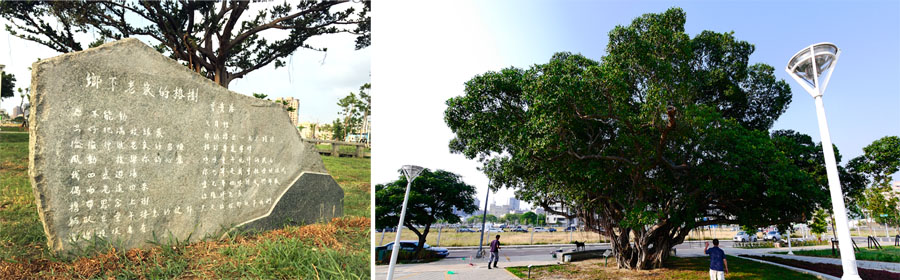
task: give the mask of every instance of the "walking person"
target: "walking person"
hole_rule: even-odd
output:
[[[491,241],[490,246],[490,258],[488,264],[488,269],[491,269],[491,262],[493,261],[494,268],[498,268],[497,264],[499,260],[499,253],[500,245],[499,238],[500,240],[500,235],[496,235],[495,240]]]
[[[725,274],[728,273],[727,262],[724,251],[718,247],[719,243],[719,239],[713,239],[714,248],[709,248],[709,242],[705,243],[704,253],[710,256],[710,280],[725,280]]]

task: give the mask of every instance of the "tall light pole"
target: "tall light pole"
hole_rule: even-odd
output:
[[[479,249],[476,253],[476,258],[482,258],[483,256],[483,248],[482,250],[485,231],[485,227],[488,203],[489,198],[491,181],[489,177],[489,182],[487,190],[487,192],[485,200],[485,208],[484,206],[482,225],[479,244]]]
[[[840,49],[831,43],[824,42],[811,45],[797,52],[789,61],[784,70],[814,98],[815,102],[821,141],[823,149],[827,175],[835,220],[843,270],[842,279],[848,279],[861,280],[858,271],[849,230],[848,221],[832,144],[829,132],[822,98],[840,54]],[[820,80],[820,76],[825,79]]]
[[[393,274],[396,262],[399,254],[400,246],[401,233],[404,222],[411,185],[417,176],[422,172],[423,168],[419,166],[411,165],[404,165],[402,168],[403,173],[406,177],[408,182],[402,206],[396,233],[395,240],[392,246],[392,251],[387,280],[393,280]]]

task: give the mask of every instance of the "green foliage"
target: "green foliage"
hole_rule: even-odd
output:
[[[750,226],[742,225],[740,226],[740,230],[745,232],[749,235],[755,235],[758,231],[758,229],[754,227]]]
[[[814,213],[812,221],[809,225],[810,232],[819,236],[827,232],[828,218],[829,217],[827,213],[824,209],[819,209]]]
[[[226,88],[231,81],[274,62],[275,68],[285,66],[284,58],[300,48],[323,51],[328,48],[311,46],[307,40],[327,34],[348,33],[357,35],[356,46],[358,50],[369,45],[370,19],[367,14],[371,7],[369,1],[363,2],[362,7],[334,7],[347,1],[303,1],[274,5],[255,14],[247,14],[252,1],[158,1],[137,2],[113,1],[1,1],[0,16],[10,21],[6,29],[14,36],[39,43],[62,53],[82,50],[85,46],[94,47],[107,41],[139,36],[156,41],[158,50]],[[83,36],[94,41],[80,42],[75,38],[82,34],[93,34],[99,36]],[[263,37],[262,34],[280,34],[282,38]]]
[[[443,170],[432,171],[426,168],[412,183],[410,188],[404,225],[419,237],[419,247],[416,251],[421,250],[431,226],[438,220],[443,220],[449,223],[460,223],[460,217],[453,213],[454,209],[469,213],[477,210],[474,204],[475,187],[464,183],[459,175]],[[376,206],[375,211],[375,220],[376,228],[383,228],[397,225],[407,186],[407,179],[401,174],[397,180],[384,184],[376,184],[375,189]],[[423,231],[419,231],[416,225],[425,227]]]
[[[480,224],[483,220],[486,222],[492,223],[499,222],[499,218],[491,214],[487,214],[486,216],[482,215],[474,215],[466,219],[466,223],[472,224],[475,223]],[[480,230],[480,228],[477,229]]]
[[[332,136],[332,140],[343,141],[344,141],[347,134],[345,131],[345,127],[341,121],[340,119],[335,119],[331,125]]]
[[[885,136],[875,141],[863,148],[864,154],[849,161],[848,166],[862,174],[866,183],[872,184],[861,196],[859,205],[869,210],[872,217],[879,223],[886,223],[892,225],[900,225],[900,200],[896,196],[886,195],[892,191],[890,187],[892,176],[900,170],[900,136]]]
[[[366,121],[371,111],[371,97],[368,92],[371,87],[368,82],[360,87],[359,95],[353,92],[339,100],[337,104],[341,109],[340,113],[344,119],[338,119],[333,122],[335,129],[334,138],[339,139],[343,141],[349,135],[366,131],[368,123]]]
[[[538,223],[538,215],[533,212],[529,211],[527,212],[522,214],[521,219],[523,223],[530,225],[537,225]]]
[[[268,95],[260,93],[252,93],[253,97],[260,99],[265,99]]]
[[[519,224],[521,221],[521,216],[520,214],[508,213],[501,217],[499,221],[502,223]]]
[[[14,91],[16,79],[13,74],[4,72],[2,72],[2,76],[0,76],[0,79],[2,79],[0,86],[0,99],[4,98],[15,97],[15,91]]]
[[[617,229],[604,231],[613,239],[621,239],[618,255],[634,257],[622,267],[645,269],[660,266],[663,255],[697,226],[716,224],[737,224],[757,227],[805,221],[815,209],[827,202],[827,185],[816,180],[815,175],[796,162],[811,155],[812,149],[789,150],[807,145],[768,130],[790,103],[790,89],[785,81],[775,79],[773,66],[748,63],[754,45],[734,38],[732,33],[705,31],[691,39],[684,31],[685,14],[675,7],[661,14],[646,14],[626,26],[618,26],[609,33],[608,55],[597,61],[572,53],[556,53],[549,62],[524,69],[512,68],[481,74],[466,82],[465,95],[448,99],[445,121],[456,137],[450,141],[450,150],[481,162],[494,185],[515,188],[522,199],[541,205],[563,202],[574,206],[591,228]],[[642,246],[625,246],[633,235]]]

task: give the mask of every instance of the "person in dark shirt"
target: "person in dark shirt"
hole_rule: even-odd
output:
[[[499,238],[500,240],[500,235],[496,235],[495,240],[491,241],[490,246],[490,258],[488,264],[488,269],[491,269],[491,262],[493,262],[494,268],[498,268],[497,264],[499,260],[499,253],[500,245]]]
[[[714,247],[710,249],[709,246],[709,242],[706,242],[704,250],[704,254],[710,255],[710,280],[725,280],[725,275],[728,271],[727,264],[724,251],[718,247],[719,243],[719,239],[713,239],[713,243]]]

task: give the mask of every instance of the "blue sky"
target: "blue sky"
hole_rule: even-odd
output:
[[[397,177],[396,170],[403,164],[415,164],[457,172],[469,183],[475,185],[483,198],[487,179],[476,170],[477,163],[449,153],[447,145],[453,135],[443,122],[444,100],[463,94],[463,83],[475,75],[510,66],[523,67],[547,62],[553,53],[563,51],[579,53],[599,61],[605,53],[609,31],[617,25],[626,25],[644,13],[661,13],[671,7],[681,7],[687,15],[686,32],[693,36],[704,30],[723,32],[734,31],[735,38],[753,43],[757,49],[750,59],[752,63],[764,63],[774,66],[776,78],[786,80],[791,87],[794,97],[788,109],[775,124],[773,129],[792,129],[808,135],[818,142],[819,134],[813,99],[783,70],[790,57],[799,50],[811,44],[826,41],[836,44],[842,52],[824,98],[832,140],[840,148],[843,163],[862,153],[862,148],[878,138],[889,135],[900,135],[900,1],[858,1],[851,3],[831,1],[745,1],[506,1],[398,3],[392,1],[380,2],[372,8],[379,15],[373,23],[373,46],[377,47],[373,54],[373,124],[376,144],[373,153],[373,183],[384,183]],[[490,199],[504,205],[513,192],[502,189]],[[441,10],[441,13],[417,13],[409,9]],[[900,180],[900,174],[894,174],[894,180]]]

